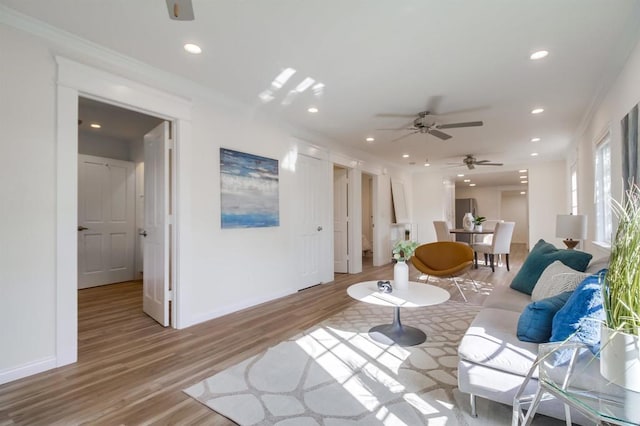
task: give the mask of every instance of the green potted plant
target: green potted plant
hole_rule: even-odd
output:
[[[474,216],[473,221],[474,225],[474,229],[481,232],[482,230],[482,224],[485,220],[486,222],[486,217],[482,216]]]
[[[396,262],[394,266],[394,287],[400,290],[408,289],[408,279],[409,267],[407,262],[411,257],[419,244],[418,242],[409,240],[400,240],[395,243],[392,251],[393,257]]]
[[[621,203],[614,202],[614,209],[619,220],[615,238],[612,243],[609,267],[603,283],[603,304],[607,322],[602,326],[601,339],[601,373],[607,379],[632,391],[640,392],[640,266],[640,188],[635,184],[625,193]]]

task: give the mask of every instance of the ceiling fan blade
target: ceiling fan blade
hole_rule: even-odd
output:
[[[481,121],[475,121],[473,122],[468,122],[454,123],[439,125],[436,126],[436,128],[441,129],[462,128],[465,127],[472,127],[483,126],[483,122]]]
[[[489,163],[492,161],[490,160],[474,160],[474,163],[477,164]]]
[[[502,163],[483,162],[476,162],[476,165],[485,166],[501,166],[504,164]]]
[[[166,0],[169,15],[171,19],[176,20],[185,21],[189,21],[194,20],[194,15],[193,8],[191,0]]]
[[[412,132],[411,132],[394,139],[390,142],[395,142],[407,137],[414,134],[419,133],[419,130],[417,130]]]
[[[399,118],[414,118],[418,115],[414,114],[405,114],[387,113],[379,113],[375,115],[376,117]]]
[[[436,129],[429,129],[428,132],[430,134],[437,137],[442,140],[446,140],[451,138],[451,136],[447,134]]]

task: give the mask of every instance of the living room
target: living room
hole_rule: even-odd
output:
[[[174,298],[172,327],[181,329],[293,293],[312,284],[334,282],[331,231],[332,190],[329,165],[338,164],[353,171],[353,184],[357,186],[363,172],[375,177],[375,267],[389,263],[392,180],[403,182],[411,222],[416,225],[419,242],[435,241],[432,221],[443,218],[448,199],[442,183],[460,169],[445,168],[450,158],[433,156],[448,142],[467,140],[455,155],[473,152],[484,158],[504,162],[503,171],[528,169],[528,246],[541,238],[560,246],[562,240],[555,235],[555,216],[571,209],[571,172],[577,171],[577,211],[589,217],[588,236],[581,247],[596,258],[608,254],[606,244],[599,244],[594,196],[596,177],[594,159],[595,147],[609,130],[611,159],[611,194],[616,199],[622,191],[620,120],[640,101],[640,54],[636,24],[639,10],[638,1],[620,1],[617,12],[605,11],[610,5],[593,5],[597,12],[586,13],[581,2],[571,2],[555,16],[569,16],[572,7],[595,23],[594,14],[607,18],[597,31],[569,18],[554,27],[559,34],[594,32],[593,39],[609,42],[606,46],[574,40],[569,45],[578,53],[573,72],[590,76],[575,88],[560,111],[547,108],[546,114],[559,114],[567,127],[544,130],[548,140],[529,142],[543,130],[532,123],[523,132],[529,136],[501,152],[490,151],[471,129],[451,130],[452,140],[445,142],[420,133],[412,137],[429,148],[412,157],[417,166],[390,160],[394,145],[386,143],[387,155],[375,155],[314,130],[313,118],[304,111],[288,111],[283,116],[259,110],[258,92],[239,100],[199,82],[218,71],[198,69],[199,57],[189,57],[167,69],[153,64],[149,51],[168,48],[153,43],[137,57],[101,43],[100,37],[117,38],[109,26],[90,21],[91,7],[82,10],[88,23],[66,22],[63,15],[79,6],[70,0],[58,8],[35,1],[1,1],[0,47],[3,53],[2,84],[4,144],[3,225],[2,288],[3,350],[0,356],[0,382],[6,383],[71,363],[77,360],[77,194],[77,110],[78,95],[135,108],[178,123],[176,227],[179,231],[173,262]],[[219,153],[221,147],[280,160],[280,227],[231,230],[221,228]],[[304,282],[294,266],[300,255],[296,233],[301,191],[296,178],[295,157],[321,157],[323,180],[316,182],[325,232],[318,243],[322,257],[314,282]],[[462,121],[484,119],[486,129],[493,127],[491,105],[528,82],[527,77],[542,69],[542,78],[526,91],[546,94],[526,101],[528,106],[568,95],[559,86],[547,90],[541,82],[549,74],[542,66],[503,77],[509,84],[503,93],[487,91],[485,103],[464,104],[462,100],[473,92],[460,93],[450,109],[490,107],[460,115]],[[399,101],[374,105],[378,113],[417,113],[435,96],[452,96],[454,88],[441,87],[434,91],[401,85],[393,90],[419,93],[408,106]],[[552,14],[554,2],[512,8],[493,1],[482,16],[505,13],[505,20],[539,7]],[[370,90],[357,84],[358,76],[345,72],[344,81],[314,76],[327,85],[326,94],[343,91],[357,97],[341,85],[353,85],[363,92]],[[342,21],[331,30],[354,43],[368,44],[367,31],[351,31],[355,23]],[[425,22],[413,34],[420,43],[436,43],[439,34],[421,33],[434,25],[431,13],[418,14]],[[543,45],[543,35],[519,54],[528,62],[529,48],[549,47],[549,64],[568,53]],[[372,63],[386,73],[399,66],[392,49]],[[268,88],[280,69],[264,70],[262,88]],[[170,23],[164,3],[150,19]],[[242,58],[235,64],[219,64],[230,74],[242,66]],[[374,10],[380,15],[393,6],[381,1]],[[564,146],[562,155],[544,153],[556,144]],[[335,67],[345,58],[329,56],[327,68]],[[538,143],[540,159],[529,159],[532,145]],[[196,3],[196,21],[205,14],[206,6]],[[411,7],[395,18],[417,17]],[[513,161],[501,161],[511,150],[520,153]],[[518,29],[509,27],[503,38],[516,37]],[[185,77],[178,68],[190,70],[195,78]],[[388,123],[372,120],[370,130]],[[359,252],[359,239],[354,237],[352,251]],[[421,165],[429,155],[433,164],[427,168]],[[352,17],[368,9],[362,3]],[[455,2],[457,8],[471,7],[466,2]],[[442,22],[455,22],[455,18],[443,15]],[[470,82],[480,91],[484,81]],[[490,70],[501,66],[497,61],[486,66]],[[332,13],[339,14],[340,5],[333,5]],[[466,53],[482,59],[478,50]],[[398,127],[409,118],[389,124]],[[321,42],[304,48],[322,48]],[[364,133],[357,141],[364,145]],[[224,81],[224,73],[214,76]],[[331,115],[346,113],[338,109]]]

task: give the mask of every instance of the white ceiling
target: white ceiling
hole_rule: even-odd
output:
[[[1,4],[153,66],[190,79],[248,105],[257,112],[275,117],[412,170],[424,170],[423,162],[428,158],[433,167],[444,167],[468,154],[510,165],[561,158],[596,96],[613,81],[639,37],[640,7],[639,0],[446,0],[194,0],[195,22],[170,21],[164,0],[118,0],[100,1],[66,0],[0,0]],[[485,126],[446,130],[453,137],[446,141],[421,133],[392,142],[404,132],[375,130],[379,128],[398,128],[410,122],[410,118],[384,117],[380,114],[413,114],[426,109],[438,114],[437,123],[483,120]],[[298,95],[287,105],[283,105],[284,97],[308,76],[325,85],[323,94],[317,97],[310,89]],[[274,100],[264,103],[258,96],[271,87],[274,79],[287,67],[297,71],[281,89],[272,91]],[[188,41],[201,45],[203,53],[197,56],[186,54],[181,46]],[[550,51],[548,58],[531,62],[529,55],[540,48]],[[540,106],[546,111],[534,117],[530,109]],[[317,115],[306,112],[310,104],[319,107]],[[499,171],[500,167],[483,167],[481,171]],[[364,142],[366,136],[376,137],[373,143]],[[529,141],[540,136],[541,142]]]

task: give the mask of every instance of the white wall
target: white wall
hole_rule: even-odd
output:
[[[90,155],[126,161],[132,161],[131,154],[131,144],[127,141],[117,139],[94,133],[89,131],[79,130],[78,135],[78,153],[86,155]]]
[[[575,137],[573,146],[577,153],[579,196],[579,212],[588,215],[588,239],[585,245],[585,250],[593,253],[595,258],[608,254],[608,250],[602,248],[592,243],[596,236],[595,227],[594,186],[594,164],[593,159],[594,145],[608,129],[611,133],[612,173],[612,195],[615,199],[620,200],[622,189],[622,171],[621,136],[620,121],[634,105],[640,102],[640,43],[638,43],[631,53],[624,67],[609,89],[603,93],[587,118],[584,125]]]
[[[54,117],[55,95],[55,66],[50,53],[46,47],[5,27],[0,25],[0,51],[3,55],[0,70],[0,126],[2,130],[0,164],[1,175],[0,184],[0,292],[0,315],[2,348],[0,352],[0,374],[13,367],[27,368],[31,365],[37,365],[36,370],[49,367],[54,355],[55,337],[55,238],[55,122]]]
[[[520,194],[520,191],[501,191],[501,201],[500,206],[501,214],[499,218],[505,221],[511,222],[515,222],[512,238],[512,243],[521,243],[528,244],[529,240],[528,227],[528,210],[527,195]]]
[[[262,119],[257,111],[230,101],[194,83],[147,69],[145,65],[119,61],[101,51],[93,52],[86,45],[58,42],[56,37],[41,39],[3,24],[0,28],[0,50],[3,54],[3,65],[0,69],[0,109],[0,126],[3,130],[0,192],[1,202],[0,249],[0,320],[3,324],[0,357],[0,383],[56,366],[56,262],[75,259],[78,253],[56,252],[56,74],[55,55],[61,54],[87,64],[174,94],[193,99],[189,143],[180,145],[178,153],[179,191],[179,280],[184,308],[180,315],[185,326],[296,291],[293,269],[286,267],[296,262],[293,224],[298,205],[293,193],[296,172],[280,168],[280,226],[272,228],[221,230],[220,223],[219,148],[225,147],[277,159],[283,164],[293,147],[300,149],[305,139],[330,153],[341,151],[338,144],[270,120]],[[376,214],[376,239],[381,248],[380,256],[390,252],[388,237],[390,196],[390,177],[403,180],[410,195],[411,179],[363,153],[342,151],[342,157],[351,158],[354,166],[378,177],[374,197],[381,207]],[[330,181],[328,177],[325,185],[318,186],[330,201]],[[326,282],[334,279],[330,268],[321,279]],[[251,259],[252,268],[247,268],[247,259]]]
[[[422,243],[433,242],[437,240],[433,223],[434,220],[446,220],[446,207],[449,200],[447,192],[448,179],[437,171],[430,172],[414,173],[412,182],[413,190],[410,197],[413,201],[413,222],[417,223],[418,235],[418,242]]]
[[[563,247],[562,238],[555,238],[555,230],[556,214],[566,212],[567,199],[568,195],[566,188],[566,165],[564,161],[558,161],[549,163],[534,163],[529,166],[529,187],[528,191],[529,201],[529,246],[533,247],[538,240],[542,239],[553,244],[557,247]]]
[[[502,219],[500,210],[501,202],[501,192],[500,188],[494,187],[465,187],[460,188],[456,188],[456,198],[462,199],[467,198],[475,198],[477,202],[477,206],[476,215],[484,216],[488,219]]]

